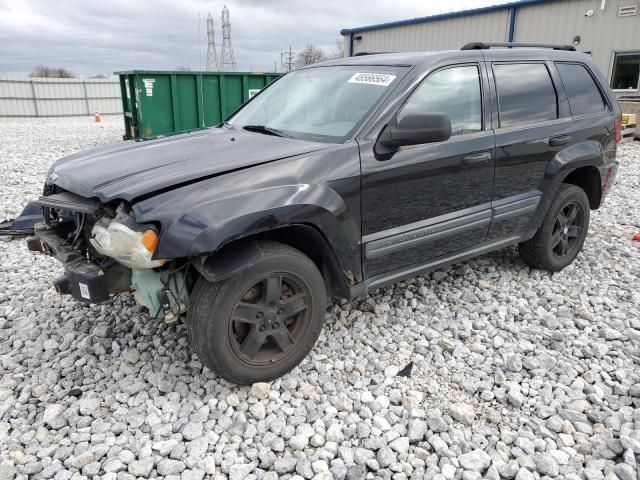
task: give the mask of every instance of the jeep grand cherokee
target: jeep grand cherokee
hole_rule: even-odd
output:
[[[294,368],[311,350],[322,328],[328,296],[353,298],[382,286],[509,245],[518,245],[523,260],[532,267],[557,272],[571,263],[580,252],[588,230],[590,210],[600,207],[617,171],[616,150],[621,135],[621,113],[614,96],[589,56],[570,47],[520,48],[516,45],[471,44],[458,51],[386,54],[345,58],[306,67],[280,77],[216,128],[143,142],[128,141],[69,156],[52,165],[40,202],[44,216],[29,247],[56,256],[64,265],[66,274],[55,282],[57,290],[84,302],[101,303],[120,292],[131,291],[153,316],[173,322],[185,313],[191,342],[201,361],[224,378],[243,384],[274,379]]]

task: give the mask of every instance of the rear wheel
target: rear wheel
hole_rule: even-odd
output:
[[[518,245],[521,257],[530,267],[547,270],[552,272],[559,271],[571,264],[581,250],[588,232],[590,213],[589,201],[584,191],[575,185],[567,184],[561,184],[554,198],[541,226],[533,238]]]
[[[212,283],[203,278],[199,279],[192,292],[187,320],[191,342],[201,361],[208,367],[224,378],[239,384],[249,384],[259,381],[270,381],[285,374],[301,362],[315,344],[323,325],[326,308],[326,296],[324,282],[315,264],[307,257],[297,250],[279,243],[266,242],[261,245],[263,256],[250,268],[229,279],[216,283]]]

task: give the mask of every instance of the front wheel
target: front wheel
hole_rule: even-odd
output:
[[[584,191],[580,187],[570,184],[561,184],[540,227],[533,238],[518,245],[519,252],[522,259],[531,267],[554,272],[559,271],[572,263],[582,248],[588,232],[590,213],[589,201]]]
[[[265,242],[260,244],[264,254],[253,266],[224,281],[212,283],[203,278],[198,280],[192,292],[187,320],[190,339],[195,351],[203,364],[225,379],[238,384],[250,384],[262,381],[270,381],[283,375],[300,363],[313,347],[322,329],[326,307],[326,297],[324,281],[316,265],[300,251],[283,244],[272,242]]]

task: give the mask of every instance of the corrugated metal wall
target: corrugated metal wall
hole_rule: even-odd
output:
[[[47,117],[92,115],[97,110],[102,114],[121,114],[122,110],[120,86],[117,76],[106,79],[60,79],[38,78],[0,78],[0,117]]]
[[[572,44],[575,36],[580,36],[579,51],[590,51],[598,67],[610,80],[613,63],[614,52],[640,51],[640,2],[636,0],[560,0],[534,5],[515,6],[517,11],[514,32],[514,42],[554,43]],[[353,54],[364,51],[377,52],[435,50],[456,49],[471,41],[507,41],[510,21],[510,8],[501,10],[427,21],[406,25],[388,27],[353,33]],[[617,14],[620,6],[637,8],[637,15],[620,18]],[[344,39],[345,56],[349,55],[350,34],[345,34]],[[592,14],[586,15],[592,9]]]
[[[637,0],[606,0],[602,10],[603,0],[566,0],[558,2],[518,8],[515,29],[515,42],[538,42],[572,44],[574,36],[580,36],[580,42],[576,48],[581,51],[591,51],[595,63],[610,80],[613,57],[613,51],[640,51],[640,6]],[[623,6],[633,6],[637,7],[639,15],[618,18],[618,7]],[[585,14],[590,10],[594,11],[590,17]]]
[[[508,9],[499,11],[446,19],[436,21],[363,32],[354,34],[353,54],[360,52],[419,51],[457,49],[466,43],[476,41],[480,38],[486,41],[505,41],[507,36],[509,13]],[[346,44],[347,56],[349,46]]]

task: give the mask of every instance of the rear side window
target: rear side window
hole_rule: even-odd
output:
[[[556,65],[566,91],[568,97],[571,110],[573,116],[591,114],[595,114],[607,111],[608,107],[604,100],[600,91],[595,83],[593,78],[586,68],[582,65],[578,64],[558,63]]]
[[[549,72],[544,64],[523,63],[521,64],[493,64],[493,70],[496,84],[499,112],[500,127],[508,127],[558,119],[557,96]]]

